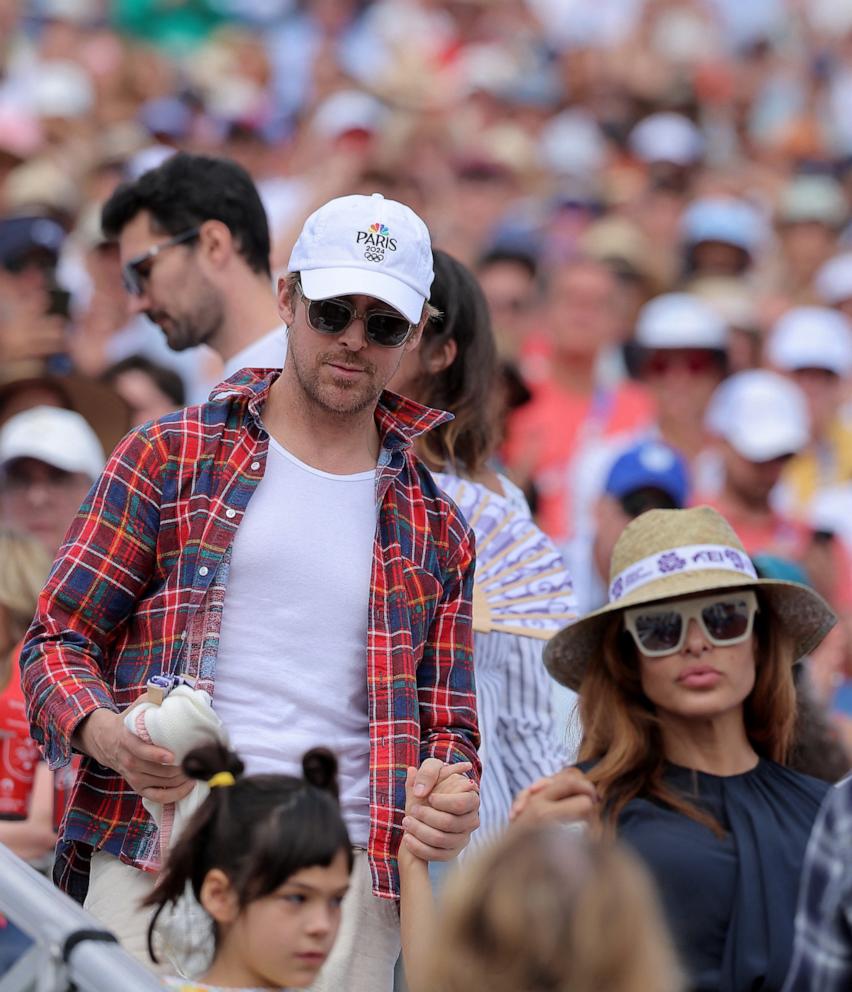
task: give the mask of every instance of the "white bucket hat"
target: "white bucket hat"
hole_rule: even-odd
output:
[[[772,612],[773,621],[793,639],[795,660],[809,653],[824,638],[837,619],[822,597],[802,584],[777,580],[759,579],[751,561],[730,525],[718,512],[707,506],[683,510],[652,510],[640,515],[625,528],[612,553],[608,604],[559,632],[546,646],[544,656],[547,669],[557,681],[575,690],[581,686],[585,672],[601,655],[603,637],[614,616],[626,608],[699,593],[732,588],[753,588]]]
[[[371,196],[353,195],[333,199],[309,216],[293,248],[288,265],[289,271],[301,273],[301,284],[306,297],[313,300],[349,295],[367,295],[383,301],[403,314],[410,323],[418,324],[434,278],[430,236],[425,223],[407,206],[374,192]]]

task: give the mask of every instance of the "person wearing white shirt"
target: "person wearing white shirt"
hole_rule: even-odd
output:
[[[106,237],[119,241],[123,276],[131,314],[143,314],[160,327],[171,350],[182,351],[204,343],[222,358],[228,378],[243,367],[282,368],[286,352],[286,329],[282,326],[270,271],[270,238],[266,214],[258,192],[248,172],[228,159],[178,153],[137,179],[120,185],[102,208],[102,225]]]

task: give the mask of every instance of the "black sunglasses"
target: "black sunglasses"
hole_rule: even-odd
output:
[[[333,298],[321,300],[310,300],[302,294],[308,323],[316,331],[323,334],[332,335],[342,333],[357,318],[363,319],[366,337],[368,341],[377,345],[390,348],[398,347],[405,343],[414,327],[404,316],[394,311],[373,310],[361,313],[349,302],[342,298]]]
[[[178,234],[130,260],[122,268],[122,278],[125,289],[131,296],[140,296],[144,292],[146,282],[150,275],[150,265],[143,270],[143,266],[147,265],[163,251],[191,240],[198,236],[200,228],[196,227]]]

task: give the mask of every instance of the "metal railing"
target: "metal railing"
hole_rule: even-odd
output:
[[[72,989],[82,992],[162,992],[162,984],[144,966],[121,949],[109,932],[80,906],[0,843],[0,913],[35,942],[0,980],[0,992],[67,992]]]

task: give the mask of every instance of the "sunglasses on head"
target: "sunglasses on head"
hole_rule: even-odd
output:
[[[414,327],[404,316],[395,311],[372,310],[364,312],[358,312],[354,305],[344,298],[332,298],[321,300],[310,300],[302,294],[308,323],[317,332],[328,335],[336,335],[346,330],[355,318],[363,319],[367,341],[383,347],[393,348],[401,346],[409,337]]]
[[[155,258],[166,249],[182,244],[197,237],[201,228],[195,227],[176,235],[128,261],[122,268],[122,277],[125,289],[131,296],[139,296],[143,294]]]
[[[642,654],[653,658],[679,652],[685,644],[690,619],[695,619],[706,638],[713,646],[731,646],[746,641],[752,634],[754,618],[758,608],[757,595],[751,590],[743,590],[724,594],[719,593],[707,597],[633,607],[624,611],[624,627],[630,634]]]

